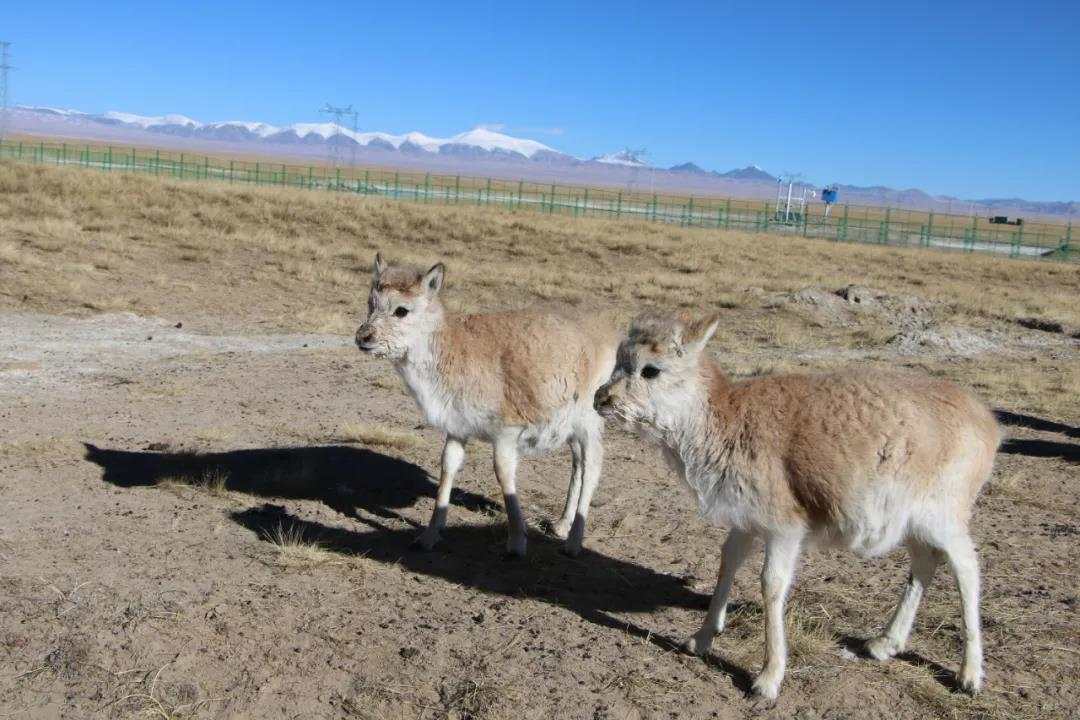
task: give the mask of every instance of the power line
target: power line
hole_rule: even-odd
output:
[[[0,142],[6,138],[9,120],[9,70],[15,69],[10,63],[10,49],[11,43],[6,41],[0,41]]]
[[[351,118],[351,128],[353,136],[349,145],[350,150],[349,161],[350,166],[355,165],[356,161],[356,145],[355,137],[357,130],[358,112],[354,110],[351,104],[345,107],[335,106],[327,103],[318,112],[334,117],[335,132],[327,138],[328,154],[327,160],[332,166],[336,167],[343,164],[345,143],[341,138],[335,139],[345,127],[343,123],[346,118]]]

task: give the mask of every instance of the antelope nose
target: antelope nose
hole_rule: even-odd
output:
[[[369,345],[374,339],[374,332],[370,329],[362,325],[357,331],[355,340],[357,345],[362,349]]]
[[[597,390],[594,396],[593,403],[594,409],[598,411],[609,402],[610,398],[609,390],[607,385],[603,385]]]

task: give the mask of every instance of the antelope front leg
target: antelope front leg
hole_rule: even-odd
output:
[[[441,540],[441,531],[445,525],[454,479],[463,463],[465,455],[465,441],[448,436],[445,442],[442,455],[440,478],[438,488],[436,504],[427,528],[416,538],[413,544],[425,550],[430,550]]]
[[[507,433],[497,439],[494,446],[494,464],[495,472],[501,488],[508,518],[509,532],[506,549],[510,556],[524,557],[526,553],[527,539],[525,522],[516,490],[516,469],[518,460],[517,433]]]
[[[727,602],[735,575],[751,548],[753,539],[751,535],[733,528],[729,533],[722,550],[721,563],[717,581],[707,614],[700,629],[686,642],[685,647],[688,652],[700,656],[707,654],[715,635],[722,631],[725,623]]]
[[[784,607],[787,593],[790,587],[799,553],[802,536],[793,534],[768,537],[766,544],[765,561],[761,578],[766,624],[766,661],[763,669],[753,684],[753,689],[756,694],[770,700],[776,700],[786,667],[786,656],[787,652],[784,625]]]

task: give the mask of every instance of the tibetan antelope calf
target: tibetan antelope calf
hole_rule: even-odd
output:
[[[446,434],[436,505],[426,530],[417,538],[417,545],[429,550],[439,541],[446,519],[454,478],[463,463],[467,440],[478,437],[494,446],[494,470],[502,491],[509,522],[508,554],[522,556],[526,550],[526,526],[517,495],[515,476],[519,455],[550,451],[567,443],[572,451],[573,467],[563,515],[552,530],[566,540],[565,551],[573,556],[580,552],[591,498],[599,480],[602,460],[602,420],[593,407],[593,394],[613,371],[618,337],[613,327],[568,312],[527,310],[482,314],[456,314],[445,309],[440,298],[445,273],[442,262],[427,270],[387,264],[376,255],[367,319],[356,332],[356,343],[362,351],[390,359],[428,421]]]
[[[775,700],[785,671],[784,603],[804,541],[824,540],[866,556],[881,555],[903,542],[911,556],[911,575],[888,625],[866,648],[872,656],[882,661],[904,650],[921,597],[942,558],[951,565],[960,594],[964,633],[964,656],[958,678],[962,689],[976,693],[982,681],[978,565],[968,523],[977,494],[989,476],[1001,433],[992,414],[979,400],[953,384],[918,374],[861,370],[815,375],[776,375],[732,383],[704,350],[719,323],[718,316],[695,320],[685,315],[648,314],[637,317],[619,348],[615,372],[594,398],[602,416],[621,419],[628,427],[655,441],[691,490],[706,521],[732,528],[722,548],[718,581],[704,623],[685,645],[690,652],[703,656],[724,625],[727,600],[735,574],[757,537],[764,539],[765,559],[761,580],[766,628],[766,664],[752,687],[759,695]]]

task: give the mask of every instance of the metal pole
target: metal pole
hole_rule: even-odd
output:
[[[2,143],[6,137],[9,118],[9,86],[8,82],[9,70],[14,69],[10,62],[10,42],[0,41],[0,143]]]

